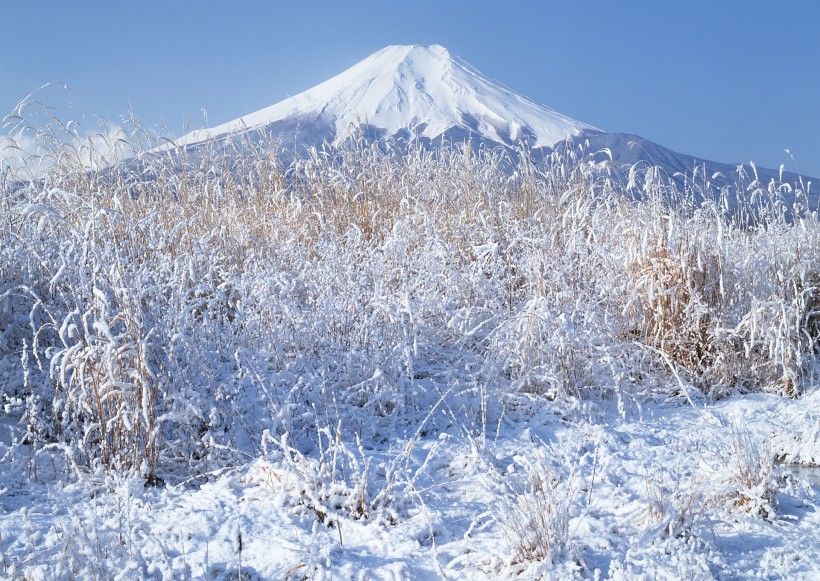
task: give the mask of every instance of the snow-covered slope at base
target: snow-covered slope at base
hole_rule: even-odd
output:
[[[189,145],[226,135],[264,127],[281,121],[299,119],[326,125],[335,145],[356,134],[362,124],[377,129],[389,136],[408,130],[421,137],[433,139],[454,128],[468,131],[486,139],[508,145],[524,142],[533,147],[548,147],[591,127],[524,98],[485,76],[463,60],[451,54],[441,45],[426,46],[388,46],[339,75],[304,92],[264,109],[210,129],[197,130],[179,139],[176,145]]]

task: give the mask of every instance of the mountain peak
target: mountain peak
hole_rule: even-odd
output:
[[[569,118],[525,98],[484,75],[441,45],[391,45],[377,52],[340,74],[308,90],[269,107],[209,130],[199,130],[180,139],[177,144],[185,145],[230,134],[269,127],[311,127],[311,132],[337,144],[356,134],[363,126],[388,137],[402,133],[432,140],[446,135],[478,138],[510,146],[525,143],[533,147],[551,146],[592,127]]]
[[[431,64],[436,63],[442,66],[446,66],[452,58],[451,53],[443,46],[437,44],[427,45],[390,45],[378,51],[346,71],[351,72],[357,69],[370,69],[381,74],[387,74],[404,66],[421,63]]]
[[[378,55],[387,54],[393,55],[400,54],[405,56],[418,55],[429,55],[443,59],[450,59],[450,53],[446,48],[438,44],[433,44],[429,45],[390,45],[373,54],[374,57]]]

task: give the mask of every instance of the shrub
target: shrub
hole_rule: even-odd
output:
[[[515,474],[506,474],[502,483],[501,505],[498,520],[509,541],[512,552],[511,565],[523,565],[532,562],[555,562],[565,551],[573,548],[570,533],[570,519],[573,512],[572,501],[577,491],[573,473],[563,476],[550,467],[550,452],[544,448],[538,448],[532,457],[517,457],[517,463],[523,467],[523,482],[514,482]]]

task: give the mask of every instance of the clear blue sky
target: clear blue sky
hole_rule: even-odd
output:
[[[200,127],[203,108],[211,126],[272,104],[329,78],[388,44],[442,44],[484,72],[538,102],[607,131],[635,133],[681,152],[724,162],[756,161],[760,166],[794,168],[783,149],[790,148],[802,173],[820,177],[820,0],[752,2],[738,0],[504,1],[416,0],[409,2],[345,0],[272,2],[180,0],[127,2],[44,1],[5,2],[1,12],[0,111],[4,116],[27,94],[49,80],[68,83],[70,92],[50,88],[37,96],[47,103],[100,115],[115,122],[131,108],[147,125],[165,124],[176,136],[183,132],[187,118]]]

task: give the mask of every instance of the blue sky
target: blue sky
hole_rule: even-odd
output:
[[[5,50],[0,58],[0,114],[10,113],[18,101],[47,81],[66,82],[70,91],[50,87],[36,95],[63,115],[100,115],[114,123],[130,109],[148,125],[164,124],[177,136],[189,125],[202,126],[202,110],[207,111],[207,124],[212,126],[264,107],[321,82],[389,44],[442,44],[483,72],[536,101],[605,130],[638,134],[675,150],[722,162],[756,161],[760,166],[796,168],[783,150],[789,147],[802,174],[820,176],[820,4],[817,0],[756,2],[729,0],[648,1],[587,1],[497,2],[448,0],[299,2],[193,1],[89,2],[4,2],[1,27]]]

